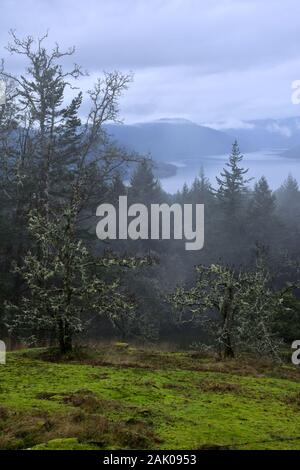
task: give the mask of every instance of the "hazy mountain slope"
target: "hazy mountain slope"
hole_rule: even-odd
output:
[[[243,128],[234,128],[226,129],[226,133],[237,139],[243,146],[252,147],[253,151],[264,149],[277,148],[288,149],[300,145],[300,118],[296,117],[290,117],[292,118],[276,119],[270,119],[254,120],[245,122]]]
[[[300,145],[293,147],[292,148],[285,151],[282,154],[283,157],[294,159],[299,159],[300,161]]]
[[[130,125],[120,125],[112,124],[106,126],[108,133],[120,144],[131,150],[144,154],[150,153],[155,160],[162,161],[177,161],[190,158],[196,158],[209,155],[228,153],[230,150],[232,142],[232,138],[223,132],[195,124],[189,121],[183,120],[160,120],[152,122]]]
[[[157,121],[128,125],[108,124],[106,129],[113,139],[126,148],[142,154],[150,154],[155,161],[162,162],[174,162],[189,159],[197,159],[206,156],[221,154],[229,154],[232,142],[237,138],[242,153],[267,149],[278,148],[283,150],[295,148],[289,156],[296,159],[300,153],[297,149],[300,144],[300,118],[296,117],[292,118],[251,120],[244,122],[239,128],[230,128],[221,131],[211,127],[199,125],[185,119],[162,119]]]

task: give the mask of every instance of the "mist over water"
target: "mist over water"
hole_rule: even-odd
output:
[[[250,185],[254,185],[259,178],[264,175],[267,179],[270,186],[273,190],[278,189],[290,173],[300,183],[300,160],[282,157],[283,149],[271,149],[248,153],[244,153],[243,166],[249,169],[248,176],[254,178]],[[187,159],[180,162],[169,162],[177,166],[177,174],[171,177],[161,179],[162,186],[165,191],[172,194],[182,189],[185,182],[190,186],[195,178],[203,167],[205,175],[210,181],[214,188],[216,185],[216,178],[222,170],[228,159],[228,154],[221,155],[202,157],[198,159]]]

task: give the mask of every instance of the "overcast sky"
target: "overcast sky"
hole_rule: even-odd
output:
[[[201,123],[223,123],[238,125],[242,120],[269,117],[283,117],[300,114],[300,108],[291,103],[291,82],[300,78],[300,0],[86,0],[80,3],[73,0],[0,0],[0,33],[1,57],[6,57],[7,69],[19,72],[21,65],[15,58],[8,58],[4,47],[9,40],[8,29],[17,29],[17,35],[41,35],[49,28],[49,39],[65,47],[76,45],[76,61],[90,71],[90,76],[82,85],[86,88],[102,70],[118,69],[134,72],[135,80],[121,102],[121,115],[127,123],[167,117],[182,117]]]

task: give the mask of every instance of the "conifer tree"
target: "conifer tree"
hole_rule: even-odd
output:
[[[198,177],[196,177],[192,184],[190,191],[190,196],[191,202],[200,204],[201,203],[206,205],[212,203],[214,197],[212,188],[209,179],[205,175],[203,167],[202,166]]]
[[[184,204],[184,203],[188,203],[190,202],[190,198],[191,194],[190,195],[190,190],[187,183],[185,182],[183,185],[182,190],[178,192],[177,198],[179,203]]]
[[[249,224],[252,238],[257,242],[260,242],[268,245],[274,236],[275,226],[275,214],[276,206],[275,197],[272,192],[265,177],[263,175],[255,185],[254,190],[249,205]]]
[[[277,191],[276,196],[278,203],[278,208],[283,218],[287,221],[299,221],[300,213],[300,192],[298,184],[296,179],[289,173],[288,177]]]
[[[153,173],[151,161],[150,163],[148,160],[142,160],[137,166],[131,178],[129,190],[129,196],[130,200],[134,203],[142,203],[147,205],[160,202],[162,192],[159,181],[155,178]]]
[[[243,197],[245,194],[247,189],[247,185],[251,180],[244,177],[248,173],[248,169],[245,169],[240,165],[243,159],[243,156],[240,152],[237,141],[235,141],[232,146],[232,151],[229,157],[229,160],[222,172],[220,176],[216,178],[219,186],[217,192],[217,196],[221,207],[227,217],[233,219],[238,217],[243,206]]]

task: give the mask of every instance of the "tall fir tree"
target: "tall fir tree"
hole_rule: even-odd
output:
[[[147,160],[142,160],[137,166],[131,178],[130,185],[128,192],[129,194],[129,198],[132,203],[142,203],[148,205],[153,203],[157,203],[161,201],[162,193],[159,181],[154,177],[152,166],[151,162]]]
[[[191,187],[190,192],[190,198],[192,203],[196,203],[200,204],[201,203],[207,205],[211,204],[214,198],[213,190],[209,180],[205,175],[203,167],[201,167],[199,174],[194,180]]]
[[[247,245],[247,236],[245,224],[246,220],[246,216],[245,211],[248,188],[247,186],[251,179],[244,176],[248,173],[248,169],[243,168],[242,164],[243,156],[240,151],[236,140],[232,146],[232,150],[225,168],[221,172],[220,177],[216,177],[218,188],[216,192],[217,206],[215,216],[218,235],[218,239],[215,245],[215,253],[224,259],[231,263],[241,259]]]
[[[217,196],[222,209],[228,218],[235,218],[239,216],[243,205],[243,197],[247,190],[247,184],[252,180],[245,177],[249,170],[244,168],[240,165],[243,159],[243,156],[240,151],[237,141],[235,141],[232,146],[232,150],[228,162],[221,173],[220,177],[215,177],[219,186],[217,192]]]
[[[281,244],[285,251],[287,247],[292,254],[298,251],[300,231],[300,190],[296,179],[290,174],[281,186],[275,193],[277,202],[277,214],[283,225],[283,231],[281,239]]]
[[[275,215],[276,205],[276,200],[275,196],[272,192],[265,177],[263,175],[255,185],[250,201],[248,210],[249,218],[250,234],[252,241],[261,243],[268,246],[274,236],[276,219]]]
[[[300,221],[300,192],[297,180],[290,174],[281,186],[276,192],[276,196],[278,204],[278,209],[281,213],[282,217],[287,221]]]

